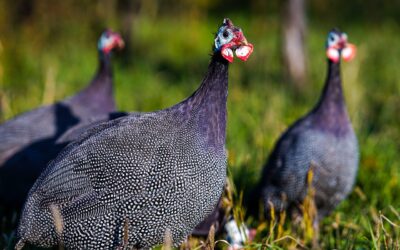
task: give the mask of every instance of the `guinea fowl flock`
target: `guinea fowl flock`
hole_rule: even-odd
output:
[[[27,244],[42,247],[62,246],[68,249],[147,249],[164,242],[167,237],[174,246],[180,245],[191,233],[206,236],[212,224],[226,222],[221,200],[227,175],[226,133],[228,86],[228,69],[235,55],[245,62],[253,52],[253,45],[246,40],[242,30],[226,18],[216,33],[211,59],[204,77],[199,87],[191,96],[177,104],[165,109],[148,113],[116,111],[113,90],[111,60],[112,51],[124,45],[120,35],[109,30],[102,34],[98,43],[99,59],[98,72],[90,84],[79,93],[65,100],[24,113],[0,125],[0,206],[22,209],[17,234],[18,242],[15,248],[20,250]],[[326,54],[328,58],[328,74],[322,94],[315,107],[286,130],[278,140],[263,169],[261,177],[252,197],[252,203],[262,202],[267,218],[272,210],[297,210],[304,200],[310,185],[308,178],[310,171],[313,175],[311,184],[315,191],[315,202],[318,215],[315,222],[327,215],[347,196],[353,187],[358,168],[359,152],[357,140],[348,115],[343,95],[340,71],[340,59],[351,60],[355,54],[355,46],[347,42],[347,35],[335,29],[329,32],[326,47]]]

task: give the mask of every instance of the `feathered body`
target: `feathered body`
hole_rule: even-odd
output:
[[[212,118],[221,119],[221,124],[225,124],[225,110],[223,105],[221,110],[215,105],[203,99],[210,87],[221,87],[222,92],[213,99],[218,102],[226,102],[226,86],[219,86],[227,81],[227,63],[222,63],[220,68],[225,79],[221,82],[213,82],[199,90],[192,98],[167,110],[142,115],[138,117],[123,117],[100,125],[84,133],[82,137],[67,147],[48,168],[33,188],[25,208],[29,213],[28,217],[23,214],[20,230],[23,239],[25,231],[35,233],[29,230],[35,228],[38,220],[46,221],[45,231],[53,231],[53,235],[44,239],[50,245],[58,243],[49,206],[55,204],[59,206],[65,222],[63,236],[68,248],[82,248],[91,249],[102,246],[109,248],[121,245],[123,227],[125,220],[129,221],[129,244],[138,248],[149,246],[162,242],[168,228],[182,227],[172,232],[172,238],[182,240],[213,208],[221,194],[226,174],[226,158],[224,146],[225,134],[225,125],[219,127]],[[85,228],[80,236],[76,227]],[[212,70],[219,75],[220,70]],[[182,188],[185,192],[179,193]]]
[[[137,249],[146,248],[162,243],[166,234],[170,234],[174,244],[180,243],[214,208],[222,192],[226,176],[226,156],[225,147],[226,107],[228,84],[228,62],[217,50],[212,58],[206,75],[199,89],[188,99],[168,109],[150,113],[137,113],[99,124],[85,132],[74,142],[68,145],[48,167],[32,188],[21,218],[18,234],[22,241],[41,246],[50,246],[62,243],[69,249],[112,249],[119,246],[132,247]],[[53,223],[54,211],[55,206],[63,222],[62,230],[57,229]],[[233,28],[230,20],[225,26]]]
[[[10,206],[20,206],[24,201],[29,190],[32,186],[34,182],[50,160],[54,159],[68,141],[57,144],[56,141],[64,132],[73,127],[90,119],[90,117],[106,114],[115,110],[115,103],[113,97],[112,68],[111,69],[110,53],[104,53],[100,50],[100,60],[97,74],[88,86],[76,95],[52,105],[44,106],[22,114],[0,125],[0,203]]]
[[[351,124],[347,111],[343,95],[340,71],[340,63],[328,59],[328,75],[320,101],[312,111],[289,127],[278,141],[264,168],[263,174],[259,186],[259,193],[264,202],[267,217],[272,204],[276,210],[286,209],[292,207],[297,207],[303,200],[307,192],[308,185],[307,180],[307,175],[310,169],[313,173],[312,185],[315,189],[315,199],[319,219],[327,215],[348,195],[353,186],[357,172],[359,160],[359,151],[357,139]]]

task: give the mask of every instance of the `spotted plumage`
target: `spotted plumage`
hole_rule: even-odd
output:
[[[167,109],[150,113],[132,114],[99,124],[86,131],[74,142],[68,145],[47,168],[31,190],[23,211],[18,231],[21,241],[40,246],[50,246],[62,243],[67,249],[112,249],[119,247],[147,248],[162,243],[166,233],[170,234],[173,244],[178,244],[213,210],[222,192],[226,175],[225,131],[226,123],[226,107],[228,84],[228,62],[217,49],[211,59],[208,70],[200,87],[192,96],[180,103]],[[224,30],[242,35],[241,41],[236,41],[232,46],[247,46],[247,42],[239,29],[226,19],[223,24]],[[62,221],[61,226],[56,227],[53,221]],[[55,206],[57,213],[52,212]]]
[[[340,57],[337,61],[328,58],[328,76],[320,100],[313,110],[295,123],[282,135],[276,144],[264,168],[263,174],[257,190],[264,203],[266,215],[270,216],[271,204],[277,210],[297,207],[303,200],[307,191],[307,174],[311,169],[313,173],[313,179],[312,184],[315,189],[315,199],[319,219],[327,215],[346,197],[351,190],[356,176],[359,160],[358,142],[349,118],[343,96],[340,72]],[[328,35],[327,50],[336,49],[339,56],[343,48],[347,48],[347,37],[337,30],[333,30]]]

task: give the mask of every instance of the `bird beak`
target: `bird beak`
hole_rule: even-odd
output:
[[[120,50],[124,48],[125,44],[124,41],[118,33],[115,38],[116,48]]]
[[[338,42],[339,49],[342,49],[346,47],[346,43],[347,43],[344,39],[340,39],[339,44]]]
[[[340,37],[340,39],[338,43],[338,47],[340,47],[337,49],[344,49],[347,45],[347,36],[343,35]]]
[[[233,41],[235,44],[235,45],[239,46],[244,45],[248,45],[248,44],[247,40],[243,34],[244,33],[240,30],[235,32],[234,31],[235,36],[235,40],[234,38]]]
[[[253,51],[253,45],[249,43],[243,34],[241,30],[236,32],[235,33],[236,38],[235,40],[235,44],[237,47],[235,51],[237,57],[243,61],[246,61]]]
[[[247,39],[244,37],[242,38],[245,38],[241,41],[241,45],[248,45]]]

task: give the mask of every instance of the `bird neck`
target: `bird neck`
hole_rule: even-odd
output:
[[[99,62],[97,72],[95,76],[89,85],[84,89],[74,98],[76,103],[82,106],[83,104],[86,108],[86,110],[90,110],[92,112],[111,112],[115,110],[115,102],[113,96],[113,88],[111,58],[111,53],[103,53],[99,50]]]
[[[329,130],[333,130],[337,133],[341,134],[346,132],[348,128],[349,120],[347,112],[343,94],[341,78],[340,69],[340,62],[336,63],[328,59],[328,74],[322,94],[320,99],[314,111],[315,119],[314,121],[316,126]]]
[[[336,63],[328,59],[328,74],[323,92],[323,95],[325,99],[331,99],[337,102],[343,103],[342,85],[341,78],[340,65],[340,61]]]
[[[99,62],[97,72],[95,76],[90,84],[85,90],[86,92],[90,92],[90,94],[95,94],[101,96],[108,96],[112,97],[113,93],[112,79],[113,73],[112,75],[111,57],[111,53],[104,53],[101,51],[99,51]]]
[[[103,51],[99,51],[99,64],[98,73],[96,74],[100,75],[103,74],[108,76],[112,76],[111,58],[111,52],[109,53],[104,53]]]
[[[99,61],[97,73],[90,86],[94,88],[99,94],[103,95],[107,95],[111,97],[112,99],[113,93],[113,88],[112,79],[113,75],[111,63],[111,53],[105,53],[100,51],[99,54]]]
[[[189,114],[195,118],[202,137],[206,139],[208,146],[211,146],[217,149],[224,149],[226,134],[226,109],[228,89],[228,61],[222,57],[219,52],[215,52],[212,57],[206,74],[199,88],[195,91],[193,95],[183,102],[179,109],[185,113]]]

